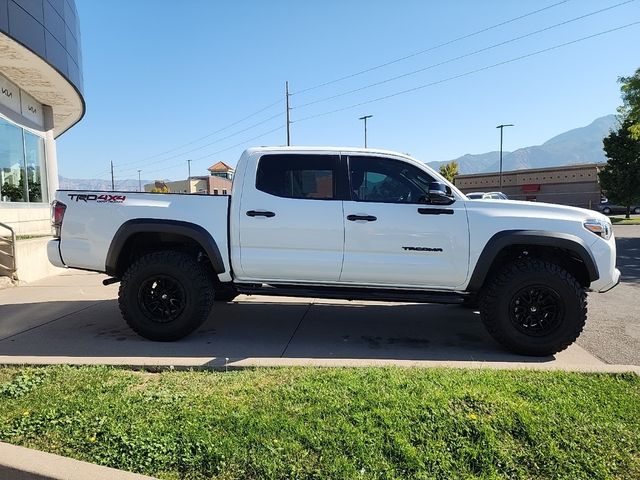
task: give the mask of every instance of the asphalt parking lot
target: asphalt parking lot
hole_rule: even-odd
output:
[[[621,272],[621,283],[614,289],[604,294],[589,294],[589,314],[587,324],[577,343],[602,360],[611,364],[619,364],[640,365],[640,225],[622,225],[614,227],[617,247],[617,265]]]
[[[621,369],[612,365],[640,365],[640,309],[636,297],[640,292],[640,226],[617,226],[619,264],[624,282],[606,294],[589,295],[590,311],[587,326],[577,343],[554,357],[535,358],[512,355],[493,341],[484,330],[477,313],[454,305],[430,305],[277,298],[240,296],[234,303],[216,304],[209,319],[196,333],[178,342],[156,343],[140,338],[125,325],[117,306],[117,285],[103,287],[101,275],[70,270],[66,273],[24,286],[0,290],[0,363],[99,363],[147,366],[215,367],[257,365],[373,365],[389,364],[425,366],[472,366],[506,368],[556,368],[600,371]]]

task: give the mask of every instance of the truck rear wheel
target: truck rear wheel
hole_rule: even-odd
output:
[[[480,311],[482,320],[491,336],[508,349],[518,354],[536,356],[546,356],[554,354],[565,349],[578,338],[586,322],[587,308],[586,291],[570,273],[558,265],[538,259],[519,259],[503,268],[494,278],[490,280],[481,297]]]
[[[129,267],[122,278],[119,291],[119,306],[124,319],[135,332],[148,339],[156,341],[175,341],[187,336],[199,327],[208,317],[213,301],[213,286],[205,268],[192,256],[185,253],[172,251],[159,251],[142,256]]]

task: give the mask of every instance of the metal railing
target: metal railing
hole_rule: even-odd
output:
[[[0,226],[10,232],[10,236],[0,234],[0,276],[7,276],[14,279],[17,269],[16,246],[16,235],[14,230],[11,226],[1,223]]]

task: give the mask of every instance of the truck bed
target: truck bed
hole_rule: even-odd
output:
[[[162,221],[172,221],[190,222],[202,227],[215,236],[225,265],[226,272],[230,271],[228,253],[228,215],[231,196],[218,196],[191,194],[85,191],[87,190],[59,190],[55,198],[67,205],[62,231],[60,252],[63,262],[76,268],[104,272],[107,253],[117,231],[127,220],[144,218]]]

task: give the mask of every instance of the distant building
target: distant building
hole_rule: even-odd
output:
[[[605,164],[582,164],[568,166],[503,172],[502,179],[502,189],[500,186],[498,173],[460,175],[455,177],[454,184],[465,193],[478,192],[501,191],[514,200],[536,201],[588,208],[596,208],[601,199],[601,191],[598,179],[598,172]]]
[[[145,192],[157,191],[161,191],[166,187],[169,193],[191,193],[215,195],[230,195],[231,191],[232,181],[235,170],[223,162],[219,162],[208,168],[210,175],[206,176],[193,176],[189,179],[176,181],[157,181],[152,184],[148,184],[144,186]]]
[[[211,176],[219,178],[224,178],[232,181],[235,170],[224,162],[221,161],[209,167],[208,170]]]

